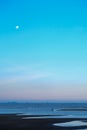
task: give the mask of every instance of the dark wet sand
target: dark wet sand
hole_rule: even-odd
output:
[[[3,114],[1,115],[0,116],[0,130],[8,130],[6,129],[11,130],[14,128],[18,130],[69,130],[82,129],[87,128],[87,126],[73,127],[68,128],[70,127],[65,128],[67,127],[63,127],[53,126],[53,123],[62,123],[70,121],[80,120],[84,120],[86,121],[87,119],[83,119],[77,118],[73,119],[75,118],[55,118],[57,119],[53,118],[49,118],[45,119],[46,118],[36,119],[21,119],[24,117],[28,117],[23,115],[19,116],[15,114]]]

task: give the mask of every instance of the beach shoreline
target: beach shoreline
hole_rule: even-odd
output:
[[[35,119],[37,118],[33,119],[35,118],[31,119],[22,119],[25,117],[29,117],[29,115],[25,116],[27,115],[23,116],[25,115],[10,114],[0,114],[0,129],[3,129],[4,130],[8,128],[10,130],[14,128],[17,129],[27,130],[25,129],[32,130],[36,130],[34,129],[39,130],[68,130],[72,129],[70,130],[74,129],[72,130],[77,129],[83,129],[87,128],[87,126],[69,127],[65,127],[55,126],[52,124],[58,123],[62,123],[66,122],[80,120],[78,121],[82,120],[81,121],[87,120],[86,118],[51,118],[53,117],[49,118],[41,118],[37,119],[39,118]]]

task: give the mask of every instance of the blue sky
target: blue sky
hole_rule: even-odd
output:
[[[80,100],[87,100],[87,1],[85,0],[43,0],[45,1],[37,0],[17,0],[13,1],[9,0],[0,1],[0,17],[1,15],[0,24],[0,100],[75,100],[73,101]],[[17,24],[19,27],[19,29],[16,29]]]

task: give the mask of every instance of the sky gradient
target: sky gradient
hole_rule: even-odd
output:
[[[42,0],[44,1],[38,0],[17,0],[13,1],[9,0],[0,1],[0,17],[1,15],[0,24],[0,100],[59,100],[86,101],[87,99],[87,1],[85,0]]]

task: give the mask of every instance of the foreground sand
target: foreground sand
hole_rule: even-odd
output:
[[[19,116],[15,114],[5,114],[3,115],[4,114],[0,115],[0,130],[8,130],[6,129],[11,130],[14,128],[20,130],[18,129],[23,130],[69,130],[82,129],[87,128],[87,126],[74,127],[70,128],[63,127],[53,126],[53,123],[67,122],[69,121],[78,120],[82,120],[82,119],[78,118],[80,119],[76,118],[78,119],[74,118],[76,119],[70,118],[57,118],[59,119],[55,118],[57,119],[53,118],[49,118],[45,119],[47,118],[35,119],[24,119],[22,118],[27,116]],[[87,119],[83,119],[84,120],[87,120]]]

